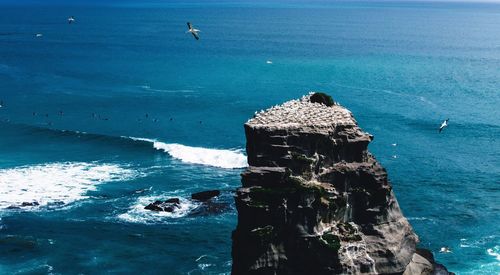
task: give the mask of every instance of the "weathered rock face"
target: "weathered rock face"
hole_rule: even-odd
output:
[[[418,239],[407,220],[403,216],[388,180],[386,171],[366,149],[373,137],[360,129],[350,111],[338,105],[328,106],[310,102],[309,95],[297,100],[293,100],[259,113],[245,124],[249,167],[242,175],[242,188],[238,189],[235,199],[238,212],[238,225],[233,234],[233,274],[402,274],[414,255]]]

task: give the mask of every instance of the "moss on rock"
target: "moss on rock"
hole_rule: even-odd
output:
[[[330,233],[326,233],[321,236],[321,238],[324,244],[329,248],[333,250],[338,251],[340,248],[340,241],[339,237],[335,235]]]
[[[317,93],[312,94],[310,98],[310,101],[314,103],[320,103],[330,107],[331,105],[332,107],[335,103],[332,97],[329,95],[325,93],[319,92],[315,92]]]

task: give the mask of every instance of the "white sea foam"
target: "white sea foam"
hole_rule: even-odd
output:
[[[147,205],[154,202],[158,200],[165,200],[174,196],[147,196],[139,197],[126,213],[118,215],[118,219],[126,222],[137,223],[157,223],[165,221],[166,219],[179,218],[183,217],[187,215],[198,206],[198,204],[190,200],[183,198],[179,198],[180,202],[180,208],[173,212],[153,211],[145,209]]]
[[[492,248],[487,249],[488,256],[489,255],[495,257],[498,262],[500,262],[500,246],[496,245],[498,246],[496,246]],[[499,264],[500,266],[500,263]]]
[[[171,143],[169,144],[152,139],[132,137],[126,137],[138,141],[151,142],[154,148],[166,152],[171,156],[184,162],[194,164],[198,164],[223,168],[243,168],[248,166],[246,155],[241,152],[241,150],[216,149],[212,149],[200,147],[193,147],[180,144]]]
[[[128,180],[138,175],[132,170],[112,164],[107,164],[76,162],[65,162],[63,163],[53,163],[4,169],[0,169],[0,209],[22,204],[24,202],[36,202],[41,206],[45,206],[52,203],[62,203],[66,204],[86,198],[86,193],[96,189],[96,185],[107,182],[115,181]]]

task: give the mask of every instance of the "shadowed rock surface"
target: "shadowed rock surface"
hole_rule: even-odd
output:
[[[367,146],[373,137],[360,129],[350,111],[339,105],[328,106],[311,102],[310,95],[259,112],[245,124],[249,167],[242,175],[242,187],[238,189],[235,199],[238,212],[238,224],[233,233],[233,274],[402,274],[415,257],[422,257],[415,253],[418,238],[407,220],[402,214],[387,177],[386,171],[368,151]],[[431,262],[431,272],[436,269]],[[416,270],[422,266],[411,265]]]
[[[209,191],[205,191],[194,193],[191,196],[192,200],[205,201],[209,200],[215,197],[220,195],[220,191],[218,190],[207,190]]]

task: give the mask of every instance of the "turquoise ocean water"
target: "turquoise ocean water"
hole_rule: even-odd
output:
[[[325,91],[353,112],[361,127],[376,137],[369,148],[387,169],[401,207],[421,239],[421,246],[431,249],[439,261],[458,274],[498,274],[500,270],[500,186],[500,4],[391,2],[253,2],[124,2],[74,3],[33,1],[24,3],[0,1],[0,122],[0,274],[78,274],[115,273],[212,274],[229,273],[231,264],[231,233],[237,222],[231,191],[237,187],[245,163],[243,123],[256,111],[315,90]],[[208,189],[222,189],[221,202],[230,203],[230,209],[219,215],[187,215],[196,205],[186,199],[193,192]],[[172,197],[183,197],[181,213],[159,215],[142,210],[151,201]],[[203,31],[198,42],[185,32],[187,20]],[[15,203],[36,201],[41,205],[19,209],[6,209]],[[441,135],[437,132],[440,122],[450,117],[450,125]],[[453,253],[438,253],[442,246],[449,246]],[[77,23],[68,25],[66,19],[73,14]]]

